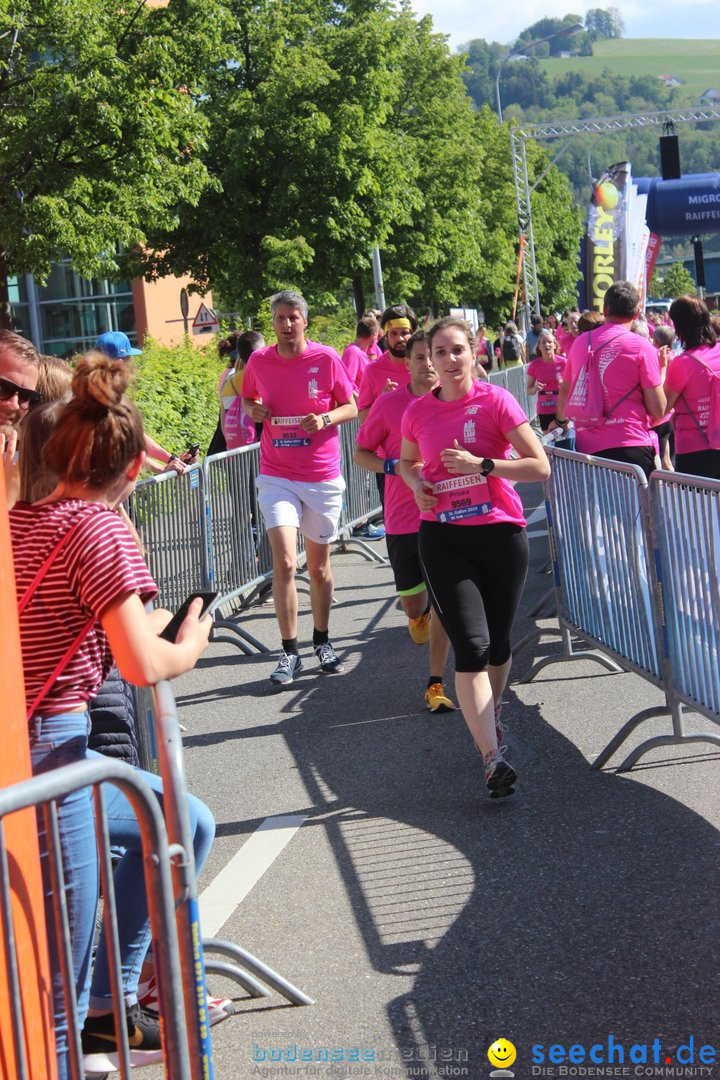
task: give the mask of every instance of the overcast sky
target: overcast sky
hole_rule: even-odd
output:
[[[563,16],[569,13],[583,14],[589,8],[614,6],[620,9],[625,23],[625,36],[631,38],[698,38],[718,36],[713,28],[717,11],[717,0],[701,0],[680,4],[675,0],[625,0],[605,3],[601,0],[579,3],[569,0],[526,0],[521,4],[504,4],[489,0],[413,0],[412,9],[419,15],[431,14],[436,31],[449,35],[451,48],[456,47],[476,37],[511,45],[523,29],[546,16]]]

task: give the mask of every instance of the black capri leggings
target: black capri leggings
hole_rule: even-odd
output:
[[[529,559],[529,547],[525,528],[509,523],[462,526],[422,521],[419,532],[419,555],[430,597],[455,652],[456,672],[481,672],[489,665],[503,665],[511,656],[510,634],[526,578]]]

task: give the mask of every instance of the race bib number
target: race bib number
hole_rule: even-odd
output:
[[[545,389],[538,392],[538,406],[542,407],[554,412],[557,406],[558,390],[553,390]]]
[[[454,477],[437,483],[432,488],[439,501],[433,510],[439,523],[449,523],[488,514],[492,511],[492,504],[488,496],[488,487],[487,478],[475,475]]]
[[[273,447],[286,448],[304,446],[309,446],[311,442],[310,435],[302,429],[301,425],[303,418],[302,416],[271,417],[272,441]]]

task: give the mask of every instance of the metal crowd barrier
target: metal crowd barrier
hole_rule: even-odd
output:
[[[508,390],[516,399],[531,422],[537,417],[537,395],[530,395],[527,391],[527,365],[519,365],[517,366],[490,373],[487,378],[492,384],[501,386]]]
[[[6,956],[6,978],[10,991],[14,1050],[18,1065],[17,1080],[28,1080],[23,1033],[22,1000],[12,924],[11,895],[13,884],[5,843],[3,819],[9,814],[33,806],[43,808],[48,844],[49,869],[53,890],[53,920],[59,945],[59,958],[68,1028],[68,1043],[71,1080],[81,1080],[85,1077],[70,949],[70,935],[65,897],[65,872],[62,861],[57,818],[57,801],[82,788],[93,787],[106,930],[116,1031],[124,1033],[118,1045],[121,1080],[130,1080],[131,1075],[120,964],[117,917],[112,874],[109,833],[102,784],[109,782],[119,787],[131,803],[140,823],[146,889],[153,937],[160,1006],[163,1018],[163,1055],[167,1080],[193,1080],[201,1074],[191,1070],[186,1030],[179,948],[175,927],[175,916],[170,864],[171,852],[160,806],[140,774],[126,764],[109,759],[78,762],[20,782],[0,790],[0,907]]]
[[[183,760],[182,741],[174,696],[169,682],[164,681],[153,687],[152,708],[158,755],[159,772],[163,780],[165,818],[171,849],[182,853],[182,859],[173,861],[173,878],[175,887],[177,931],[181,946],[180,953],[191,1062],[194,1066],[191,1080],[212,1080],[212,1060],[206,1002],[205,970],[219,972],[234,980],[253,997],[268,996],[263,982],[277,991],[291,1003],[296,1005],[313,1004],[312,999],[251,954],[229,942],[201,938],[197,884]],[[233,960],[233,964],[204,961],[204,951],[219,952]]]
[[[174,472],[164,473],[138,483],[127,504],[128,513],[143,542],[144,554],[159,588],[158,604],[171,610],[176,610],[190,592],[208,589],[208,571],[204,479],[203,471],[197,466],[193,466],[180,475]]]
[[[684,710],[698,712],[720,724],[720,598],[716,571],[720,549],[720,484],[674,473],[653,473],[649,489],[645,476],[639,468],[548,447],[553,470],[546,486],[548,526],[555,579],[555,591],[562,653],[541,659],[526,678],[527,682],[552,662],[593,658],[611,671],[631,670],[663,691],[666,705],[645,709],[632,716],[592,764],[595,769],[603,766],[625,740],[644,720],[670,715],[673,733],[646,739],[625,758],[617,771],[629,770],[644,753],[657,746],[700,741],[720,742],[720,736],[709,732],[687,733],[684,729]],[[576,650],[573,637],[589,643],[593,648]]]
[[[353,529],[383,512],[375,475],[355,465],[353,459],[360,422],[356,418],[340,426],[339,431],[341,454],[341,469],[347,484],[339,527],[339,538],[338,545],[341,550],[356,549],[367,560],[387,565],[388,560],[375,551],[359,537],[353,537]]]

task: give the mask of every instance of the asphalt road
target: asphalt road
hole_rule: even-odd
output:
[[[591,771],[589,763],[633,712],[662,701],[659,692],[632,673],[610,674],[591,661],[554,663],[529,684],[521,682],[536,659],[558,651],[557,639],[548,633],[517,655],[506,697],[511,759],[520,777],[515,797],[492,803],[485,794],[481,763],[459,713],[434,718],[423,709],[427,650],[412,643],[394,596],[390,569],[348,551],[332,558],[337,587],[330,634],[347,667],[344,675],[320,676],[308,649],[306,671],[288,691],[275,692],[267,681],[274,658],[243,655],[230,644],[213,644],[195,671],[176,681],[190,789],[209,803],[218,821],[217,838],[199,885],[205,890],[229,864],[238,870],[238,883],[219,890],[232,911],[217,935],[242,945],[307,992],[316,1004],[294,1008],[277,994],[253,1000],[223,978],[211,977],[211,990],[237,997],[237,1014],[212,1030],[217,1080],[243,1080],[256,1076],[335,1077],[489,1077],[488,1047],[500,1037],[516,1046],[515,1077],[596,1075],[611,1036],[624,1049],[613,1053],[614,1075],[640,1076],[641,1051],[659,1039],[661,1066],[677,1067],[677,1047],[693,1038],[694,1066],[702,1045],[720,1046],[720,992],[717,958],[720,883],[717,786],[718,752],[709,744],[655,751],[629,774]],[[262,822],[289,814],[302,821],[244,898],[243,845],[263,842]],[[552,631],[552,618],[531,619],[527,613],[553,584],[546,571],[547,543],[540,523],[533,526],[532,561],[515,639],[536,628]],[[242,624],[273,649],[279,643],[271,604],[254,607]],[[312,635],[307,593],[301,593],[301,642]],[[529,511],[542,504],[539,487],[523,491]],[[670,722],[661,718],[644,726],[659,733]],[[162,1075],[155,1067],[142,1072],[150,1080]]]

